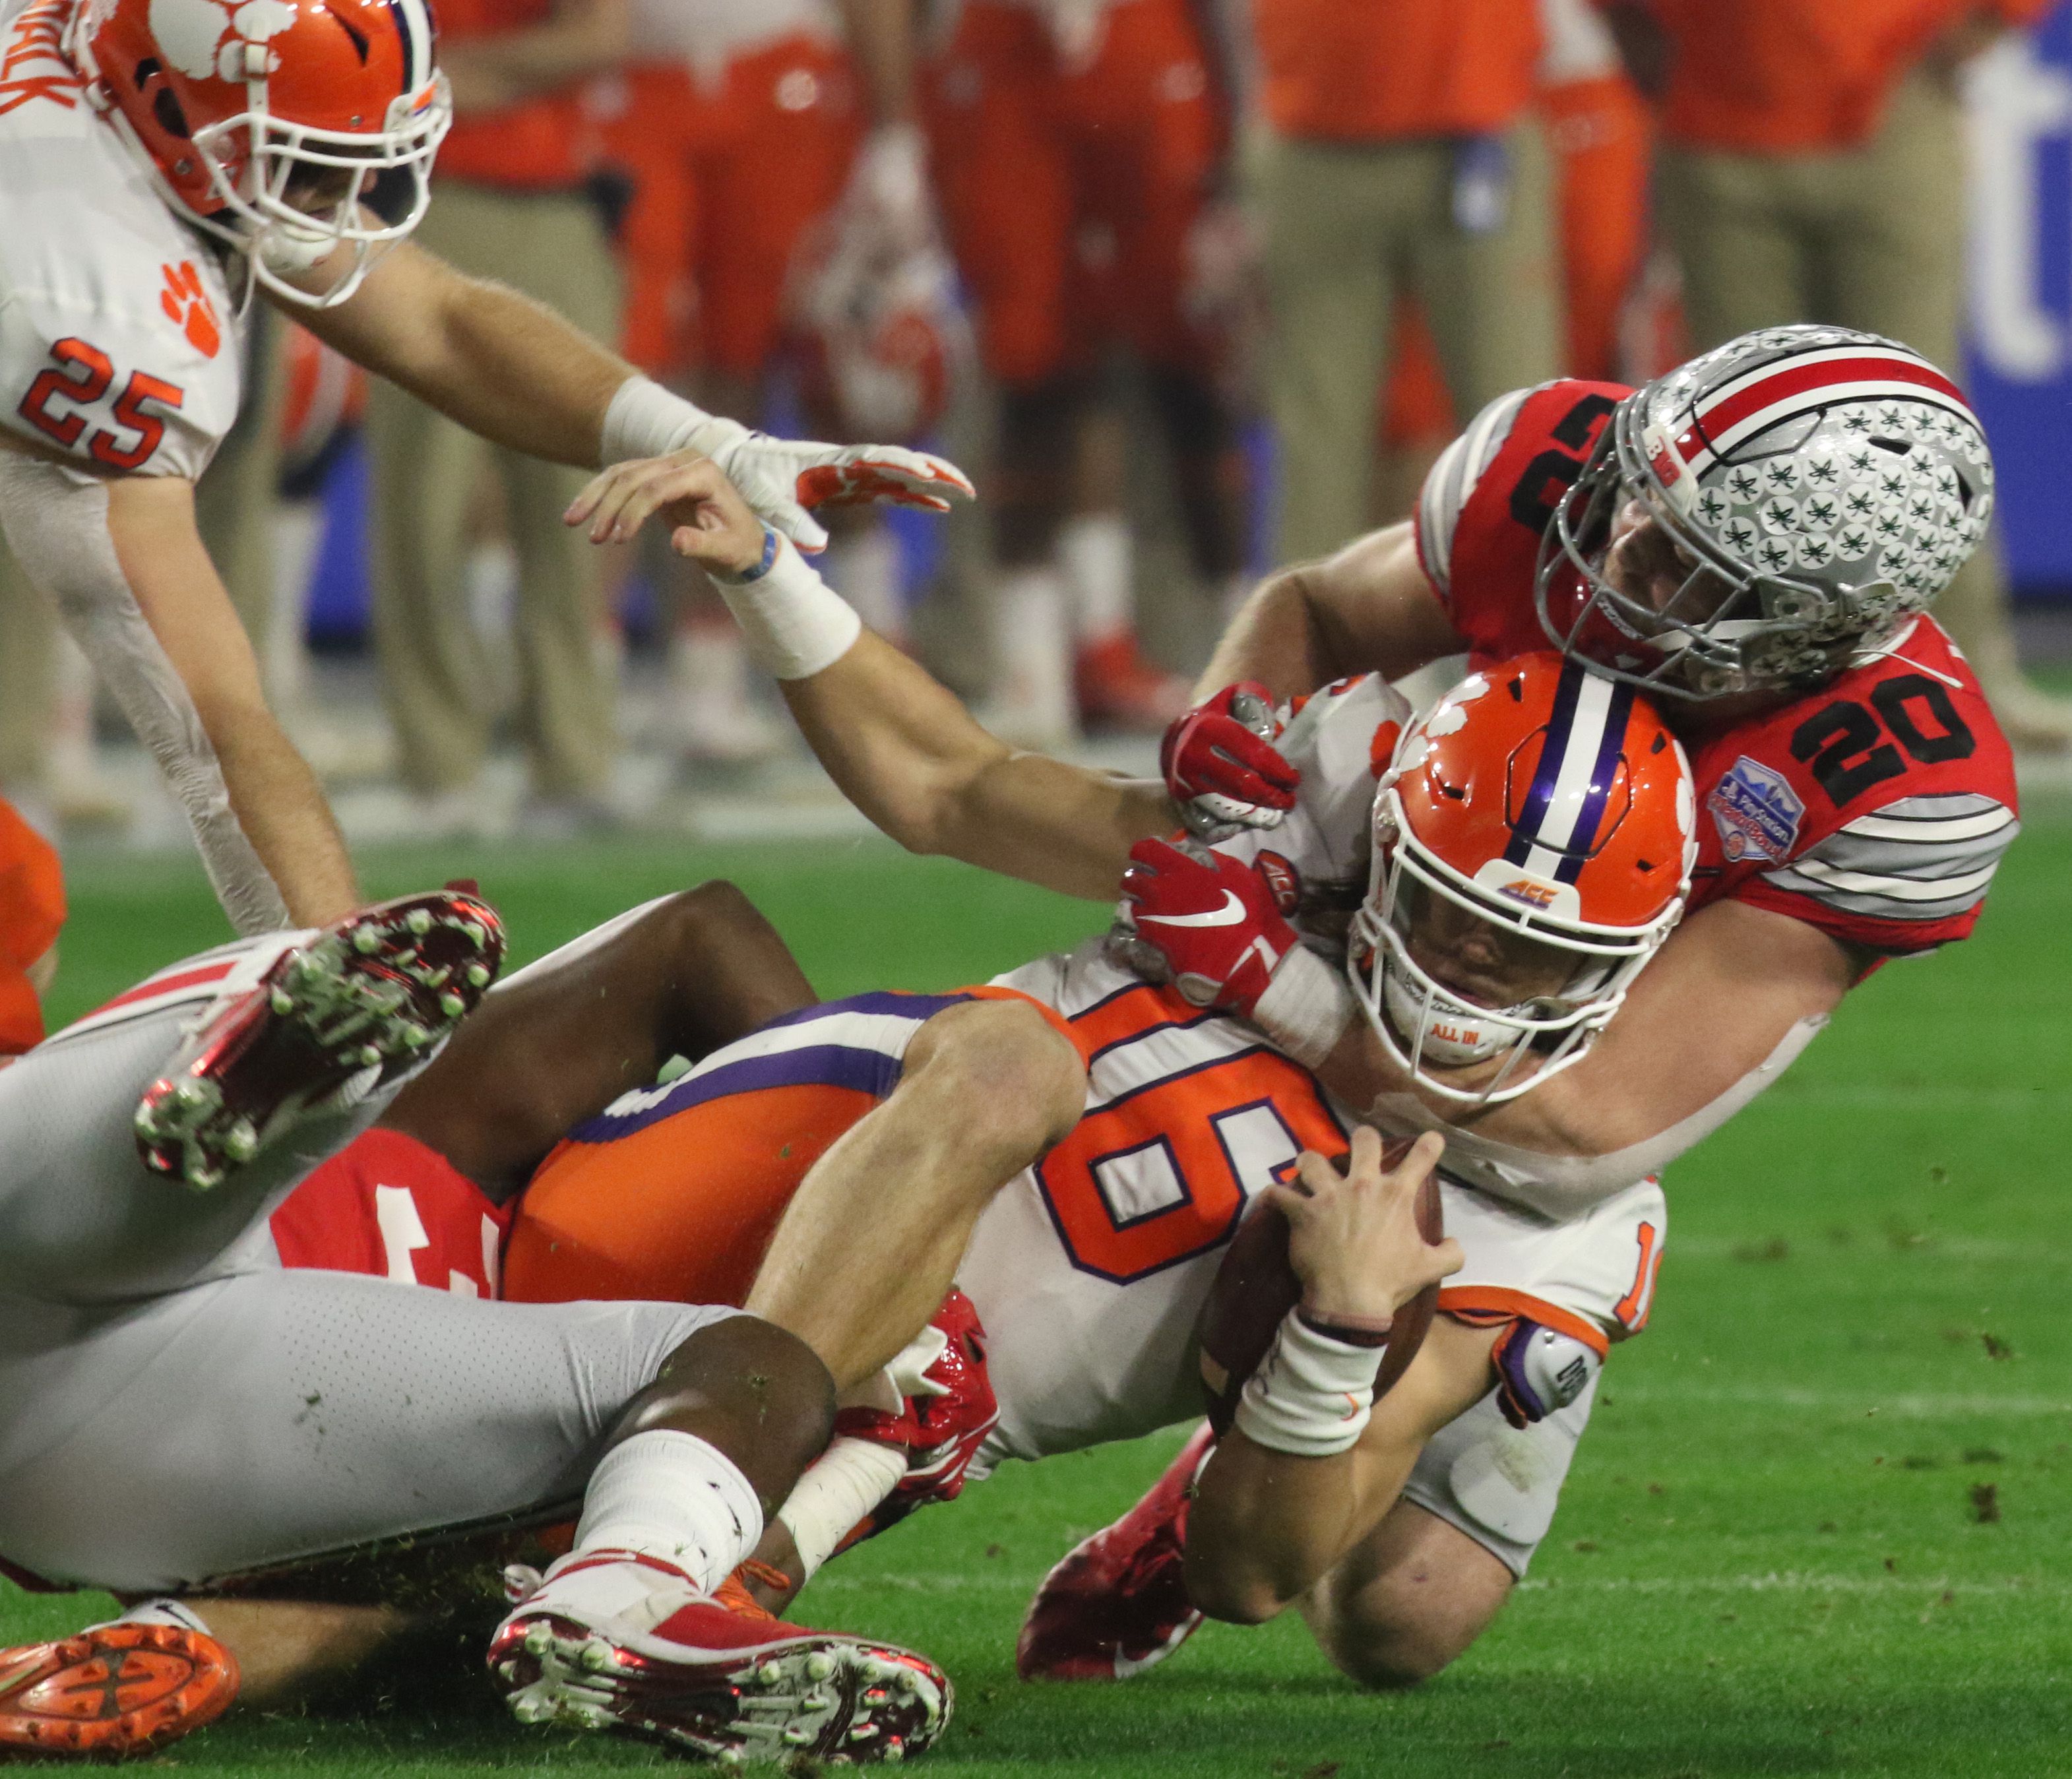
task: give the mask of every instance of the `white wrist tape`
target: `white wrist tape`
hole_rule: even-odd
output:
[[[766,528],[766,535],[775,538],[775,554],[768,569],[746,581],[733,581],[716,574],[711,577],[740,627],[750,658],[781,681],[802,680],[819,672],[845,655],[863,631],[861,619],[800,554],[789,539]]]
[[[601,431],[601,463],[606,466],[629,459],[659,457],[688,448],[709,458],[749,436],[749,429],[735,421],[712,414],[646,377],[636,375],[619,385],[607,409]]]
[[[1346,1029],[1356,1009],[1353,994],[1342,975],[1306,947],[1298,947],[1283,959],[1255,1005],[1252,1022],[1289,1057],[1307,1069],[1319,1067]]]
[[[1386,1346],[1359,1346],[1334,1339],[1302,1322],[1298,1309],[1289,1311],[1265,1358],[1243,1389],[1234,1423],[1255,1444],[1293,1455],[1322,1458],[1344,1452],[1358,1442],[1371,1415],[1372,1397]]]

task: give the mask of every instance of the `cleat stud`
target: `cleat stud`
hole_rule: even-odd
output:
[[[857,1723],[849,1732],[848,1740],[853,1742],[867,1741],[877,1736],[878,1731],[875,1725],[866,1721]]]
[[[801,1727],[795,1725],[786,1728],[783,1732],[782,1738],[786,1744],[793,1746],[804,1746],[813,1740],[813,1733]]]
[[[487,935],[485,928],[479,922],[470,921],[462,922],[460,930],[471,944],[477,947],[485,947],[487,941]]]
[[[466,978],[471,986],[479,988],[486,986],[491,979],[491,973],[487,966],[480,963],[470,965],[466,972]]]
[[[581,1666],[592,1673],[602,1672],[613,1665],[613,1655],[608,1646],[599,1641],[593,1641],[583,1645],[579,1659]]]
[[[421,937],[430,931],[433,922],[430,911],[421,908],[411,910],[405,918],[405,926],[412,935]]]
[[[882,1758],[887,1762],[895,1762],[903,1760],[906,1750],[902,1738],[894,1736],[887,1739],[882,1750]]]
[[[372,926],[363,926],[353,934],[352,943],[355,950],[363,955],[371,955],[380,950],[382,942],[380,934]]]
[[[405,1048],[410,1050],[421,1049],[432,1042],[434,1034],[425,1026],[413,1021],[404,1024],[399,1029],[398,1040]]]
[[[762,1663],[756,1674],[756,1679],[764,1686],[773,1687],[778,1684],[783,1678],[783,1669],[779,1663],[773,1660]]]
[[[380,1049],[374,1044],[369,1043],[361,1047],[359,1058],[363,1064],[370,1066],[380,1064],[383,1059]]]
[[[249,1161],[257,1152],[259,1146],[258,1136],[249,1120],[240,1118],[226,1133],[224,1140],[224,1152],[232,1161],[240,1163]]]
[[[824,1651],[815,1651],[806,1657],[804,1665],[804,1671],[808,1679],[814,1681],[824,1680],[832,1674],[836,1665],[832,1658]]]
[[[439,1005],[442,1013],[450,1019],[458,1019],[467,1012],[467,1004],[463,997],[456,992],[449,990],[441,994]]]
[[[524,1646],[529,1653],[537,1656],[547,1655],[553,1650],[553,1638],[550,1626],[543,1621],[528,1627],[524,1641]]]
[[[270,1006],[276,1015],[286,1015],[293,1012],[294,1005],[293,996],[282,988],[276,988],[270,996]]]
[[[498,1672],[500,1677],[508,1682],[516,1682],[518,1674],[517,1664],[512,1660],[506,1660],[499,1665]]]

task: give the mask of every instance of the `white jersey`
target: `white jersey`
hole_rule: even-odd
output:
[[[1108,962],[1098,939],[997,979],[1063,1014],[1089,1064],[1087,1111],[1071,1134],[1005,1187],[980,1217],[958,1278],[987,1328],[989,1370],[1002,1415],[985,1456],[1032,1459],[1148,1432],[1202,1412],[1194,1328],[1202,1300],[1244,1210],[1268,1184],[1285,1180],[1304,1148],[1342,1152],[1346,1128],[1314,1079],[1239,1021],[1198,1010]],[[1447,1231],[1463,1242],[1468,1265],[1441,1295],[1441,1308],[1470,1320],[1526,1315],[1576,1334],[1600,1351],[1645,1321],[1665,1222],[1659,1189],[1651,1181],[1561,1222],[1443,1183]]]
[[[1347,921],[1367,889],[1371,849],[1370,816],[1377,781],[1412,711],[1405,699],[1375,675],[1336,683],[1300,704],[1277,746],[1302,775],[1297,806],[1275,829],[1247,832],[1219,844],[1216,849],[1260,865],[1299,899],[1294,924],[1314,947],[1342,963]],[[1471,1131],[1456,1130],[1407,1093],[1347,1111],[1395,1136],[1439,1129],[1448,1139],[1445,1171],[1462,1181],[1539,1214],[1565,1219],[1658,1174],[1662,1168],[1729,1120],[1778,1078],[1827,1022],[1823,1017],[1800,1021],[1767,1058],[1708,1105],[1653,1139],[1609,1155],[1589,1158],[1551,1157],[1498,1143]]]
[[[0,0],[0,421],[18,436],[101,471],[198,478],[235,418],[241,393],[242,326],[217,256],[206,238],[179,219],[113,127],[88,105],[83,81],[60,47],[75,0]]]

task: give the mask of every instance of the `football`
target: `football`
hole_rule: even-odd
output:
[[[1248,1211],[1223,1259],[1197,1321],[1200,1370],[1208,1417],[1219,1436],[1231,1424],[1244,1386],[1264,1358],[1283,1320],[1300,1300],[1301,1284],[1289,1260],[1290,1226],[1284,1212],[1263,1201]],[[1435,1283],[1401,1306],[1394,1319],[1374,1393],[1378,1401],[1402,1375],[1421,1346],[1436,1311],[1439,1288]],[[1439,1242],[1445,1232],[1437,1173],[1420,1185],[1416,1206],[1419,1230],[1428,1243]],[[1396,1167],[1411,1147],[1411,1139],[1395,1139],[1384,1144],[1383,1169]],[[1339,1156],[1334,1162],[1342,1175],[1350,1157]]]

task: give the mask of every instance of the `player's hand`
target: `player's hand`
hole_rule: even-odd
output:
[[[762,433],[747,433],[742,439],[715,451],[714,458],[758,515],[808,553],[825,548],[828,534],[805,509],[820,506],[845,507],[882,502],[939,512],[948,512],[952,499],[972,499],[973,486],[960,469],[943,458],[904,447],[878,445],[838,446],[814,442],[779,440]]]
[[[1221,839],[1242,828],[1269,828],[1277,825],[1293,804],[1301,775],[1273,746],[1283,730],[1268,688],[1251,681],[1224,688],[1170,725],[1161,744],[1161,775],[1190,831],[1206,840]]]
[[[1317,1321],[1379,1330],[1418,1292],[1461,1269],[1466,1257],[1458,1243],[1449,1238],[1433,1245],[1424,1241],[1416,1221],[1416,1193],[1444,1151],[1444,1140],[1434,1132],[1420,1136],[1395,1170],[1382,1170],[1383,1140],[1373,1129],[1355,1128],[1346,1175],[1321,1154],[1306,1151],[1297,1163],[1299,1185],[1273,1185],[1262,1196],[1286,1214],[1291,1226],[1289,1260],[1303,1285],[1302,1309]]]
[[[1133,846],[1108,948],[1118,961],[1150,982],[1172,984],[1190,1004],[1249,1017],[1281,962],[1300,943],[1276,903],[1272,888],[1255,868],[1226,856],[1185,851],[1163,840],[1149,839]]]
[[[764,525],[714,461],[690,450],[657,458],[631,459],[611,466],[592,480],[563,516],[571,526],[586,523],[592,543],[617,543],[629,540],[651,517],[668,527],[670,545],[676,553],[725,576],[738,576],[762,561],[765,544]]]

